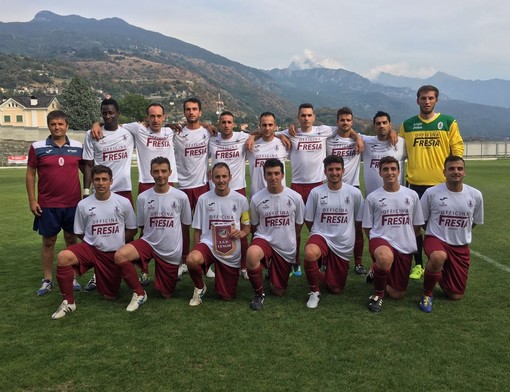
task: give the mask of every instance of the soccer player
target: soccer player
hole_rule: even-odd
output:
[[[203,281],[202,274],[210,265],[215,264],[215,291],[222,299],[229,300],[233,299],[237,291],[239,277],[241,253],[240,244],[241,239],[247,237],[250,232],[249,207],[246,197],[237,192],[233,191],[229,188],[229,183],[232,177],[228,165],[223,162],[218,162],[212,169],[212,179],[214,183],[214,189],[200,196],[198,200],[193,219],[194,237],[195,246],[188,256],[186,262],[190,276],[195,286],[193,296],[189,303],[190,306],[199,306],[202,302],[202,298],[206,291],[206,286]]]
[[[199,196],[209,191],[208,175],[209,141],[211,136],[209,131],[200,125],[200,120],[202,113],[202,104],[200,100],[196,98],[188,98],[183,104],[183,109],[186,120],[186,126],[175,136],[175,152],[177,160],[177,169],[179,173],[179,187],[188,197],[192,210],[194,212]],[[183,233],[184,237],[183,242],[183,263],[187,258],[190,246],[190,233]],[[214,277],[214,272],[207,270],[208,277]]]
[[[247,252],[247,265],[250,282],[255,292],[254,298],[250,305],[253,310],[262,310],[265,298],[262,274],[263,267],[268,270],[271,291],[278,296],[284,295],[295,258],[296,252],[296,233],[300,231],[304,218],[304,205],[302,197],[296,192],[282,185],[282,179],[284,175],[284,166],[280,160],[273,158],[266,160],[264,166],[264,176],[268,186],[251,197],[250,212],[254,236]]]
[[[122,247],[115,253],[114,260],[122,272],[122,276],[126,283],[133,291],[132,299],[126,310],[131,312],[136,310],[147,300],[147,295],[137,277],[133,262],[141,263],[145,269],[150,260],[154,259],[156,264],[154,285],[164,298],[170,298],[173,294],[178,278],[178,270],[182,254],[182,233],[190,228],[191,220],[191,210],[187,196],[183,192],[168,184],[171,173],[170,162],[167,157],[156,157],[151,162],[151,173],[155,182],[154,187],[140,194],[137,200],[138,226],[143,230],[140,238]]]
[[[81,274],[94,267],[97,278],[97,290],[108,299],[115,299],[119,293],[121,278],[119,271],[114,262],[114,254],[117,249],[124,245],[126,241],[131,241],[136,233],[136,217],[132,206],[128,199],[111,192],[111,187],[113,179],[111,169],[101,164],[93,167],[91,172],[95,193],[78,203],[74,225],[74,232],[84,241],[70,246],[58,254],[57,263],[57,279],[63,297],[63,301],[51,319],[59,319],[76,310],[73,288],[73,277],[75,272]]]
[[[443,170],[443,162],[449,155],[462,156],[464,151],[464,146],[457,122],[453,117],[435,112],[435,106],[438,102],[439,92],[435,86],[426,85],[419,88],[417,92],[417,103],[419,107],[419,114],[403,122],[400,129],[400,136],[405,138],[408,160],[406,177],[410,188],[416,191],[420,198],[428,187],[437,185],[445,181]],[[419,279],[423,276],[422,237],[420,233],[417,239],[417,251],[414,256],[416,264],[411,272],[410,279]]]
[[[337,110],[337,129],[334,135],[326,140],[326,149],[327,155],[341,156],[344,160],[345,165],[342,180],[345,183],[360,188],[360,150],[357,139],[350,136],[356,134],[352,128],[353,122],[353,114],[351,109],[347,107],[343,107]],[[356,226],[354,253],[354,268],[356,273],[360,275],[366,274],[366,270],[362,263],[364,243],[363,231],[360,224]],[[364,140],[365,136],[359,135],[360,138]]]
[[[472,236],[472,228],[477,224],[483,224],[484,219],[483,198],[481,192],[474,188],[462,183],[466,173],[464,160],[458,156],[450,156],[445,160],[444,169],[445,183],[433,187],[426,190],[421,199],[421,203],[426,223],[425,237],[423,245],[428,261],[425,267],[424,280],[424,291],[419,306],[421,310],[428,313],[432,312],[433,291],[438,281],[445,294],[452,300],[459,300],[463,297],[466,287],[470,262],[470,253],[469,246]]]
[[[343,183],[342,178],[344,171],[344,161],[341,156],[329,155],[324,160],[324,171],[327,179],[327,183],[313,189],[310,194],[305,209],[305,222],[310,231],[310,236],[304,250],[304,266],[307,280],[310,287],[309,299],[306,305],[310,308],[316,308],[320,300],[319,280],[323,281],[331,292],[338,294],[342,292],[347,278],[349,259],[354,248],[356,226],[361,227],[363,208],[363,198],[360,190],[353,186]],[[319,270],[319,264],[326,268],[325,274]]]
[[[26,186],[30,210],[35,217],[33,227],[42,236],[41,257],[43,272],[42,285],[37,292],[38,297],[44,295],[52,290],[52,270],[54,255],[54,249],[57,236],[61,229],[64,231],[64,237],[67,247],[78,242],[73,231],[74,218],[77,205],[81,198],[79,174],[82,162],[82,143],[69,139],[66,135],[69,125],[67,115],[62,111],[56,110],[47,114],[47,124],[51,135],[47,139],[32,143],[28,153],[28,161],[26,173]],[[81,290],[81,286],[75,281],[75,290]],[[36,193],[36,181],[37,183],[37,196]]]
[[[364,170],[363,172],[366,197],[372,192],[383,185],[383,181],[379,173],[379,162],[382,157],[387,156],[393,156],[398,160],[401,168],[399,183],[404,186],[404,168],[405,160],[407,156],[405,144],[405,140],[401,137],[397,137],[397,143],[393,145],[390,134],[392,127],[391,119],[389,114],[382,111],[378,111],[373,118],[373,126],[377,136],[364,136],[365,148],[362,154]]]
[[[228,187],[246,197],[246,142],[249,138],[249,134],[242,132],[234,132],[235,124],[234,116],[230,111],[225,111],[220,114],[219,121],[219,134],[209,140],[209,154],[212,166],[219,162],[223,162],[227,164],[231,172],[232,177]],[[248,247],[248,237],[241,238],[241,275],[244,279],[248,279],[246,267],[246,251]],[[210,183],[210,188],[214,189],[214,183],[211,178]]]
[[[91,176],[91,170],[94,165],[104,165],[111,168],[115,180],[112,185],[111,191],[128,198],[133,206],[131,174],[131,167],[134,144],[133,134],[118,125],[118,118],[120,113],[119,106],[116,100],[108,98],[101,101],[101,112],[104,124],[101,130],[104,137],[97,141],[91,134],[90,130],[86,133],[83,152],[83,158],[85,165],[84,170],[83,193],[85,198],[90,194]],[[88,292],[96,290],[95,274],[82,290]]]
[[[276,118],[274,114],[270,112],[265,112],[260,115],[259,120],[260,138],[255,141],[252,149],[247,151],[247,158],[249,162],[250,176],[251,180],[250,195],[253,195],[267,186],[264,176],[264,172],[263,167],[266,160],[270,158],[274,158],[279,159],[285,166],[285,161],[288,155],[285,146],[279,138],[275,137],[276,123]],[[282,179],[282,185],[285,186],[285,175]]]
[[[383,186],[367,196],[364,207],[362,224],[369,239],[369,249],[373,261],[372,270],[367,277],[373,280],[375,294],[369,297],[368,307],[371,312],[381,312],[385,291],[392,299],[399,299],[405,296],[408,284],[412,258],[412,253],[416,251],[416,234],[424,223],[422,211],[417,193],[411,189],[401,186],[399,182],[400,169],[398,160],[390,156],[381,158],[379,169],[380,174],[383,179]]]

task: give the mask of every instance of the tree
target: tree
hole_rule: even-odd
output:
[[[79,130],[85,130],[89,129],[93,123],[99,120],[100,116],[100,101],[90,85],[83,79],[75,75],[70,81],[67,87],[61,97],[60,101],[62,105],[62,110],[69,116],[69,125],[70,129]]]
[[[129,93],[124,95],[119,102],[120,110],[122,118],[119,120],[123,123],[127,122],[140,121],[146,118],[146,108],[150,105],[151,101],[143,96],[139,94]]]

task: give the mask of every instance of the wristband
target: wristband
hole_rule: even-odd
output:
[[[84,188],[83,191],[83,195],[88,195],[86,196],[90,195],[90,189],[88,188]]]

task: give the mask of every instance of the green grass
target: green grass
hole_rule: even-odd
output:
[[[447,301],[438,290],[433,314],[419,312],[417,305],[421,292],[421,282],[410,282],[407,298],[400,301],[386,300],[381,314],[371,314],[365,307],[371,288],[351,271],[344,294],[338,297],[324,292],[318,309],[308,310],[305,305],[308,290],[305,278],[291,278],[287,295],[282,298],[268,297],[263,311],[254,312],[249,309],[252,292],[249,282],[241,280],[237,299],[227,303],[214,297],[211,280],[207,280],[211,289],[200,307],[192,308],[187,305],[194,289],[188,275],[178,285],[173,300],[163,300],[152,287],[148,289],[149,301],[133,315],[125,311],[131,292],[123,285],[120,299],[113,302],[104,301],[97,293],[80,293],[76,296],[77,311],[62,320],[54,321],[49,318],[62,300],[57,290],[44,297],[36,297],[35,292],[40,283],[39,236],[31,230],[32,220],[25,194],[23,170],[0,169],[0,204],[2,208],[0,247],[0,284],[2,295],[0,319],[0,391],[259,391],[307,391],[311,390],[334,391],[483,391],[510,390],[510,382],[507,370],[510,359],[508,340],[508,287],[510,273],[473,256],[466,297],[460,302]],[[510,161],[469,161],[466,182],[480,189],[485,197],[485,225],[476,227],[472,249],[509,268],[507,245],[510,227],[507,203],[510,193]],[[86,284],[87,275],[79,280]],[[364,264],[369,264],[367,251]],[[61,239],[57,247],[64,247]]]

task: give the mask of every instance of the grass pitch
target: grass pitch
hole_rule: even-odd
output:
[[[148,290],[149,301],[132,315],[124,310],[132,296],[124,283],[120,298],[113,302],[106,301],[96,293],[77,293],[77,311],[58,321],[49,319],[62,300],[57,289],[43,298],[34,295],[42,277],[39,259],[40,237],[31,230],[32,222],[24,186],[24,169],[0,169],[0,203],[2,211],[0,246],[0,284],[2,296],[0,332],[0,390],[11,391],[260,391],[340,391],[485,391],[510,390],[510,379],[507,371],[510,360],[510,348],[508,344],[509,302],[507,283],[510,277],[508,256],[510,161],[468,161],[466,183],[482,190],[485,200],[485,224],[475,228],[472,249],[484,257],[473,256],[466,297],[458,302],[448,301],[438,290],[435,294],[434,311],[430,314],[421,313],[417,306],[421,293],[422,281],[410,281],[407,298],[399,301],[385,300],[381,314],[371,314],[365,307],[372,288],[351,270],[344,294],[337,296],[324,291],[318,308],[312,311],[305,306],[308,290],[305,278],[291,278],[286,296],[278,299],[268,294],[264,310],[255,313],[248,308],[253,294],[248,281],[241,281],[237,298],[231,302],[224,302],[214,296],[210,278],[206,282],[210,287],[201,307],[193,308],[187,305],[194,289],[188,275],[179,283],[173,299],[163,300],[151,286]],[[370,265],[368,253],[365,249],[365,265]],[[90,274],[79,279],[85,285]],[[60,239],[57,248],[62,249],[64,245]]]

